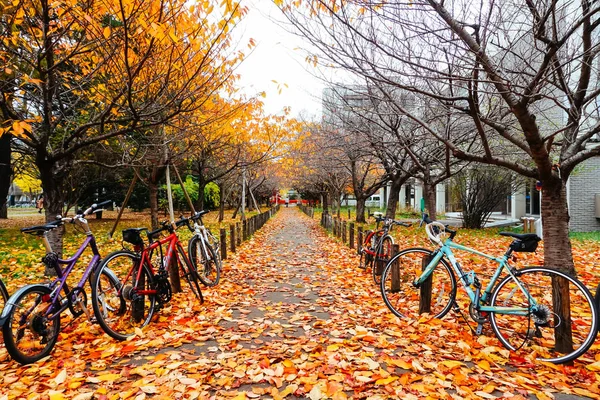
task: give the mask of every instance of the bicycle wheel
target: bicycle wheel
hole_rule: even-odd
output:
[[[149,290],[153,289],[153,277],[147,265],[140,266],[140,257],[135,253],[123,250],[111,253],[102,261],[94,277],[92,287],[92,304],[95,316],[99,324],[106,333],[117,340],[124,340],[133,335],[136,328],[142,328],[149,323],[155,311],[156,295],[139,295],[135,291]],[[138,273],[140,273],[140,279],[136,280]]]
[[[386,236],[381,239],[377,248],[375,260],[373,264],[372,271],[372,276],[374,281],[376,285],[380,285],[382,273],[385,266],[389,261],[392,255],[393,245],[393,240],[390,236]]]
[[[556,270],[543,267],[531,267],[516,271],[515,276],[507,276],[495,288],[490,300],[490,306],[531,309],[526,315],[493,312],[490,316],[493,331],[503,345],[513,351],[523,348],[540,360],[556,363],[563,363],[573,360],[583,354],[594,342],[598,327],[598,316],[593,297],[587,288],[575,278]],[[568,291],[568,296],[558,292],[560,288]],[[526,290],[532,300],[531,301],[521,288]]]
[[[214,287],[219,283],[221,270],[221,265],[220,260],[211,246],[204,242],[208,258],[203,250],[202,242],[202,238],[195,236],[190,241],[188,247],[188,252],[192,265],[198,273],[198,277],[203,284],[209,287]]]
[[[6,349],[13,359],[22,364],[31,364],[50,354],[57,340],[60,329],[60,314],[56,314],[51,320],[46,317],[46,313],[52,304],[50,297],[51,290],[47,286],[38,284],[27,286],[15,293],[10,302],[8,312],[8,318],[2,328],[3,335]]]
[[[428,279],[417,289],[413,284],[414,280],[421,275],[422,270],[433,253],[430,249],[418,248],[410,248],[401,251],[388,262],[383,271],[380,287],[383,299],[386,305],[395,316],[410,320],[418,320],[421,314],[428,313],[434,318],[442,318],[447,314],[454,303],[456,294],[456,279],[450,266],[443,258],[436,266]]]
[[[180,255],[184,254],[182,246],[178,246],[177,260],[179,264],[179,268],[180,280],[183,278],[187,281],[191,289],[195,296],[199,299],[201,304],[203,303],[203,297],[201,289],[198,283],[198,273],[194,266],[188,263],[186,257]]]
[[[0,278],[0,315],[8,300],[9,296],[9,295],[5,285],[4,284]]]

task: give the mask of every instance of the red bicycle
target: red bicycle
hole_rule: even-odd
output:
[[[165,221],[159,229],[147,233],[149,244],[146,248],[141,235],[147,228],[131,228],[122,231],[124,241],[134,245],[134,251],[123,249],[109,254],[102,262],[92,284],[92,292],[93,306],[99,323],[106,333],[117,340],[124,340],[133,335],[136,329],[146,326],[151,320],[154,313],[171,300],[172,291],[167,268],[174,262],[178,268],[171,269],[179,271],[179,280],[186,280],[195,296],[203,303],[203,296],[198,282],[199,276],[195,267],[190,261],[174,229],[189,223],[188,218],[180,218],[174,226]],[[117,284],[104,278],[102,272],[106,268],[119,278]],[[154,240],[164,230],[170,234],[162,239]],[[163,254],[163,245],[167,245],[166,254]],[[152,262],[159,265],[156,270]]]
[[[394,225],[398,225],[407,227],[411,226],[411,224],[384,217],[382,213],[374,213],[368,216],[374,217],[377,223],[376,230],[369,230],[365,232],[365,237],[360,250],[360,259],[359,268],[366,270],[370,267],[372,270],[372,274],[374,282],[379,285],[381,281],[381,272],[391,257],[392,255],[392,247],[394,243],[394,239],[389,233]],[[382,223],[381,229],[378,228],[380,223]]]

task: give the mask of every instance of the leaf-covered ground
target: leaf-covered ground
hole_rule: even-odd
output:
[[[0,398],[75,398],[79,399],[174,398],[288,398],[333,399],[356,398],[554,398],[600,397],[600,356],[598,345],[571,366],[558,366],[533,362],[503,349],[490,330],[479,337],[474,337],[458,315],[451,314],[442,321],[430,321],[410,325],[397,319],[387,310],[370,276],[357,269],[357,254],[325,234],[313,221],[292,208],[284,209],[225,263],[224,277],[217,287],[204,290],[206,302],[202,306],[186,293],[176,295],[170,304],[160,312],[158,319],[130,341],[118,342],[105,335],[99,327],[80,318],[71,324],[65,319],[60,339],[50,357],[30,366],[23,367],[10,360],[4,349],[0,349]],[[574,244],[581,279],[594,288],[600,279],[600,249],[597,243]],[[501,255],[511,240],[490,235],[474,235],[466,232],[457,241]],[[401,248],[416,245],[427,246],[423,230],[397,229],[394,234]],[[465,268],[475,267],[479,273],[493,268],[468,257],[461,262]],[[541,263],[541,251],[522,259],[525,264]],[[3,241],[2,252],[11,244]],[[27,280],[25,272],[18,281]]]

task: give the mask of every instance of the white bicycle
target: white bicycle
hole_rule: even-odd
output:
[[[203,210],[190,217],[188,221],[193,221],[193,228],[188,222],[188,228],[195,234],[190,240],[188,246],[188,253],[190,260],[198,272],[198,277],[203,284],[209,287],[215,286],[219,283],[221,272],[222,264],[219,251],[220,250],[219,241],[202,222],[202,215],[208,214],[209,210]]]

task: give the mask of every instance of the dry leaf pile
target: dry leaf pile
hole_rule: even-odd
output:
[[[450,313],[445,319],[408,324],[394,317],[385,306],[369,274],[357,269],[358,259],[356,253],[325,234],[317,224],[294,209],[283,210],[225,263],[222,281],[217,287],[204,290],[206,302],[200,306],[189,293],[177,294],[168,306],[159,312],[158,319],[127,342],[115,341],[81,317],[71,324],[65,317],[61,336],[51,356],[31,366],[21,366],[9,359],[5,350],[0,348],[0,398],[100,399],[189,398],[246,399],[261,398],[286,399],[407,398],[526,398],[551,399],[558,393],[569,393],[592,398],[600,398],[600,356],[598,345],[571,366],[559,366],[536,362],[504,349],[488,329],[479,337],[473,336],[459,314]],[[599,249],[591,248],[584,254],[577,249],[578,262],[589,262],[590,267],[580,276],[588,285],[597,284]],[[423,244],[424,233],[395,231],[396,240],[403,247]],[[489,251],[501,254],[507,245],[506,239],[487,238],[471,243],[466,236],[461,243],[476,246],[491,242]],[[488,268],[474,259],[461,260],[464,268]],[[526,263],[539,263],[542,255],[534,254]]]

